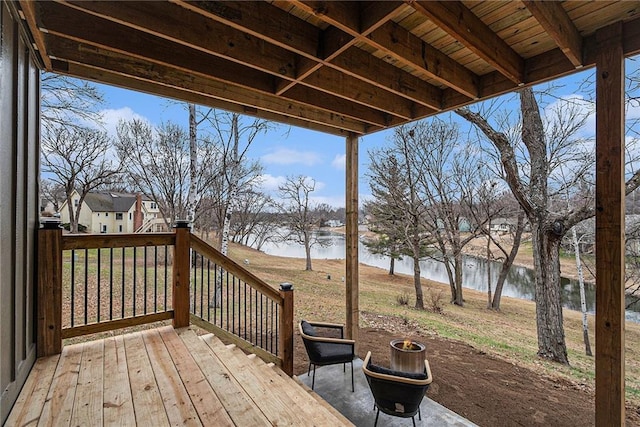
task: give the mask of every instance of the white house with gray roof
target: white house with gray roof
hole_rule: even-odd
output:
[[[80,210],[79,223],[87,227],[87,233],[124,233],[164,231],[164,221],[161,215],[156,202],[145,195],[113,192],[91,192],[86,195]],[[60,217],[62,223],[69,223],[69,214],[66,201],[60,206]],[[71,200],[75,207],[79,205],[80,195],[75,189],[71,196]]]

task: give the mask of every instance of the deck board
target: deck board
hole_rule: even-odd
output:
[[[76,391],[76,396],[72,414],[71,425],[76,426],[99,426],[103,425],[103,382],[104,340],[89,342],[84,344]]]
[[[136,421],[138,425],[147,425],[162,426],[169,425],[169,422],[149,358],[140,332],[135,334],[129,334],[124,337],[125,348],[127,359],[127,363]]]
[[[104,378],[104,390],[103,419],[105,425],[126,425],[128,421],[135,420],[135,414],[133,406],[133,400],[130,387],[128,386],[130,382],[128,372],[123,336],[116,336],[104,340],[104,370],[107,374]]]
[[[228,348],[214,336],[198,337],[194,331],[187,328],[176,330],[168,326],[156,329],[65,346],[61,355],[38,359],[7,421],[6,426],[149,426],[230,426],[307,425],[310,421],[317,426],[331,426],[350,425],[348,421],[335,415],[276,367],[272,367],[253,357],[249,357],[236,348]]]

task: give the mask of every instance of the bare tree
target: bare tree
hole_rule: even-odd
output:
[[[65,188],[60,184],[48,179],[41,179],[40,192],[42,198],[51,204],[55,212],[59,212],[60,204],[66,199]]]
[[[121,166],[109,153],[112,143],[106,133],[95,129],[78,127],[57,126],[44,131],[42,142],[42,156],[43,172],[52,174],[51,182],[64,188],[70,222],[70,229],[71,233],[77,233],[80,213],[86,195],[92,190],[104,185],[111,185],[120,178]],[[77,205],[72,202],[71,197],[74,190],[78,191],[79,197]]]
[[[90,82],[55,73],[43,73],[41,79],[41,117],[43,128],[43,133],[52,133],[56,127],[63,126],[67,128],[75,127],[100,126],[101,118],[98,108],[104,103],[104,97],[97,87]]]
[[[287,177],[286,182],[279,186],[279,195],[281,200],[275,204],[277,208],[284,218],[284,225],[286,228],[286,233],[282,238],[305,246],[306,264],[305,270],[312,271],[311,248],[315,245],[327,245],[327,242],[320,239],[315,231],[319,225],[317,216],[314,213],[314,208],[311,198],[311,194],[315,189],[316,181],[311,178],[300,175],[295,177]]]
[[[151,124],[135,119],[127,122],[121,122],[118,126],[117,151],[125,167],[126,174],[133,185],[156,201],[165,221],[166,227],[170,228],[174,219],[187,217],[191,167],[190,142],[184,130],[176,124],[165,123],[154,129]],[[213,181],[215,172],[221,165],[219,148],[211,141],[199,140],[197,150],[203,167],[197,168],[196,182],[196,193],[202,193]]]
[[[589,153],[593,151],[593,142],[581,141],[577,134],[582,127],[587,117],[585,113],[566,103],[547,124],[547,133],[539,107],[531,88],[524,88],[519,93],[522,122],[520,130],[521,140],[509,140],[508,133],[495,130],[486,117],[467,108],[457,110],[458,114],[476,126],[488,139],[499,153],[507,184],[525,212],[531,225],[534,256],[536,307],[536,315],[538,334],[538,355],[561,363],[568,364],[561,303],[559,249],[562,238],[569,229],[579,222],[595,214],[593,200],[583,200],[583,204],[568,210],[560,204],[553,194],[564,193],[567,187],[571,188],[578,181],[571,179],[564,183],[553,185],[555,173],[562,167],[571,166],[577,177],[594,168]],[[640,176],[637,172],[627,184],[627,192],[637,188]],[[517,161],[520,153],[524,155],[524,166]]]
[[[270,197],[259,191],[252,189],[248,191],[239,192],[236,199],[236,208],[234,212],[234,220],[231,225],[230,233],[232,236],[232,241],[240,243],[254,248],[260,250],[264,243],[275,238],[275,220],[274,215],[271,215],[266,211],[272,206],[273,202]]]
[[[409,256],[413,259],[413,277],[416,300],[415,305],[416,309],[424,309],[424,299],[421,281],[421,273],[420,260],[426,256],[428,244],[431,240],[425,229],[426,208],[419,196],[417,178],[420,171],[415,169],[415,164],[412,160],[414,154],[399,136],[406,130],[397,127],[392,147],[369,151],[369,184],[374,198],[378,203],[369,206],[371,214],[375,222],[382,225],[384,232],[389,234],[398,245],[402,254]]]

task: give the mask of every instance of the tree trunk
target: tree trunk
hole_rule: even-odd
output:
[[[389,273],[387,274],[391,275],[394,275],[395,262],[395,258],[394,257],[390,257],[390,262]]]
[[[489,235],[487,237],[486,255],[487,261],[487,308],[490,309],[492,308],[492,299],[491,276],[491,252],[490,247],[491,239]],[[488,233],[491,233],[491,219],[489,219],[488,226]]]
[[[588,329],[588,323],[586,301],[584,285],[584,278],[581,261],[579,244],[575,227],[572,227],[572,236],[575,253],[576,265],[578,274],[580,295],[582,316],[583,335],[583,339],[585,346],[585,354],[589,356],[593,356],[590,344]]]
[[[414,255],[413,261],[414,269],[414,286],[416,295],[416,299],[415,308],[417,309],[424,310],[424,301],[421,283],[421,270],[419,265],[420,259]]]
[[[456,299],[457,295],[455,287],[455,271],[452,270],[450,259],[446,255],[443,259],[443,263],[445,266],[449,282],[451,295],[450,303],[455,304]],[[455,266],[454,269],[455,270]]]
[[[559,248],[562,236],[554,233],[551,226],[546,227],[537,222],[532,222],[532,239],[533,247],[539,249],[534,252],[534,268],[537,273],[535,286],[536,300],[536,317],[538,337],[538,356],[569,365],[563,325],[563,315],[561,303]]]
[[[307,231],[304,234],[304,241],[306,260],[306,265],[305,270],[308,271],[312,271],[311,252],[310,237]]]
[[[524,220],[525,216],[522,210],[518,216],[518,221],[516,231],[514,235],[511,250],[507,257],[503,263],[501,269],[496,285],[493,298],[492,307],[495,310],[500,310],[501,297],[505,281],[509,271],[517,255],[521,241],[523,230],[524,232]]]
[[[195,218],[195,211],[197,196],[196,182],[197,170],[197,135],[196,112],[195,104],[188,104],[189,116],[189,131],[190,153],[190,179],[187,206],[187,219],[191,224]]]
[[[463,262],[462,258],[462,254],[460,250],[457,250],[454,259],[454,283],[455,295],[454,304],[460,306],[464,306],[463,294],[462,281],[462,266]]]

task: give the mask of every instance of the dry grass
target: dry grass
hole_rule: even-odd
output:
[[[595,374],[594,358],[585,355],[582,336],[581,315],[578,311],[564,310],[565,332],[571,366],[563,366],[536,357],[537,341],[535,317],[535,303],[503,296],[501,312],[486,310],[486,295],[481,292],[465,289],[465,307],[458,307],[448,303],[449,295],[448,285],[422,280],[426,299],[430,290],[435,293],[443,291],[442,314],[415,310],[413,297],[407,306],[398,304],[397,297],[404,292],[414,296],[412,277],[402,275],[390,276],[382,269],[361,265],[359,271],[360,311],[402,317],[417,322],[426,332],[467,343],[482,351],[495,355],[519,365],[543,372],[548,375],[564,377],[593,390]],[[274,286],[284,282],[294,283],[295,292],[295,319],[307,318],[315,320],[345,322],[345,284],[341,279],[345,273],[345,264],[343,260],[313,260],[314,271],[304,271],[304,260],[269,256],[254,250],[232,245],[230,257],[239,260],[249,259],[250,270]],[[627,397],[629,401],[636,404],[640,402],[640,325],[626,322],[626,375]],[[594,316],[589,316],[591,346],[595,352],[595,335]],[[362,318],[361,327],[370,326]]]

